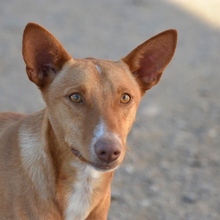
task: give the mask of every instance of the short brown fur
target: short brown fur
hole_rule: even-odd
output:
[[[106,220],[110,203],[110,186],[114,171],[122,163],[126,150],[126,139],[134,120],[139,103],[145,91],[158,83],[163,71],[173,56],[177,40],[177,33],[174,29],[166,31],[154,37],[142,44],[121,60],[116,62],[92,58],[84,59],[73,59],[54,36],[42,27],[30,22],[25,29],[23,39],[23,54],[28,78],[38,86],[46,103],[46,107],[42,111],[27,115],[9,112],[0,114],[0,215],[6,219],[34,219],[60,220],[64,219],[87,220],[97,219]]]

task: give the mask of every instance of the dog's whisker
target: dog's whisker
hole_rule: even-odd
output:
[[[141,128],[142,129],[146,132],[148,133],[148,131],[146,127],[144,125],[137,121],[135,121],[134,124],[136,124],[140,126]]]

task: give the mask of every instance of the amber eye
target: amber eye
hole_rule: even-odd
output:
[[[131,96],[129,94],[125,93],[121,96],[121,98],[120,102],[124,104],[126,104],[131,100]]]
[[[80,94],[79,93],[75,93],[69,96],[69,97],[73,102],[77,103],[81,103],[82,102],[82,98]]]

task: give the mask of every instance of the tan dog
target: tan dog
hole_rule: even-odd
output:
[[[23,55],[29,79],[38,86],[46,103],[46,108],[39,112],[29,115],[14,113],[0,113],[0,120],[0,213],[1,219],[40,220],[82,220],[86,219],[101,220],[107,219],[107,215],[110,204],[110,186],[114,171],[123,160],[126,150],[126,138],[135,119],[135,115],[141,98],[147,90],[158,83],[163,71],[173,56],[176,47],[177,35],[176,30],[168,30],[146,41],[121,60],[116,62],[91,58],[85,59],[73,59],[50,33],[42,27],[30,22],[25,29],[23,39]]]

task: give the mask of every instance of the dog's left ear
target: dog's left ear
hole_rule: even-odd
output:
[[[70,59],[71,57],[65,50],[59,41],[50,33],[45,29],[39,25],[34,23],[28,23],[24,31],[23,38],[23,44],[22,51],[24,60],[26,64],[26,71],[30,80],[36,84],[37,86],[41,88],[52,81],[55,76],[61,69],[64,63]]]
[[[161,33],[151,38],[139,46],[126,56],[122,59],[129,67],[130,71],[134,74],[138,81],[141,87],[143,93],[159,82],[161,76],[163,71],[168,64],[171,60],[174,54],[177,42],[177,31],[172,29]]]

